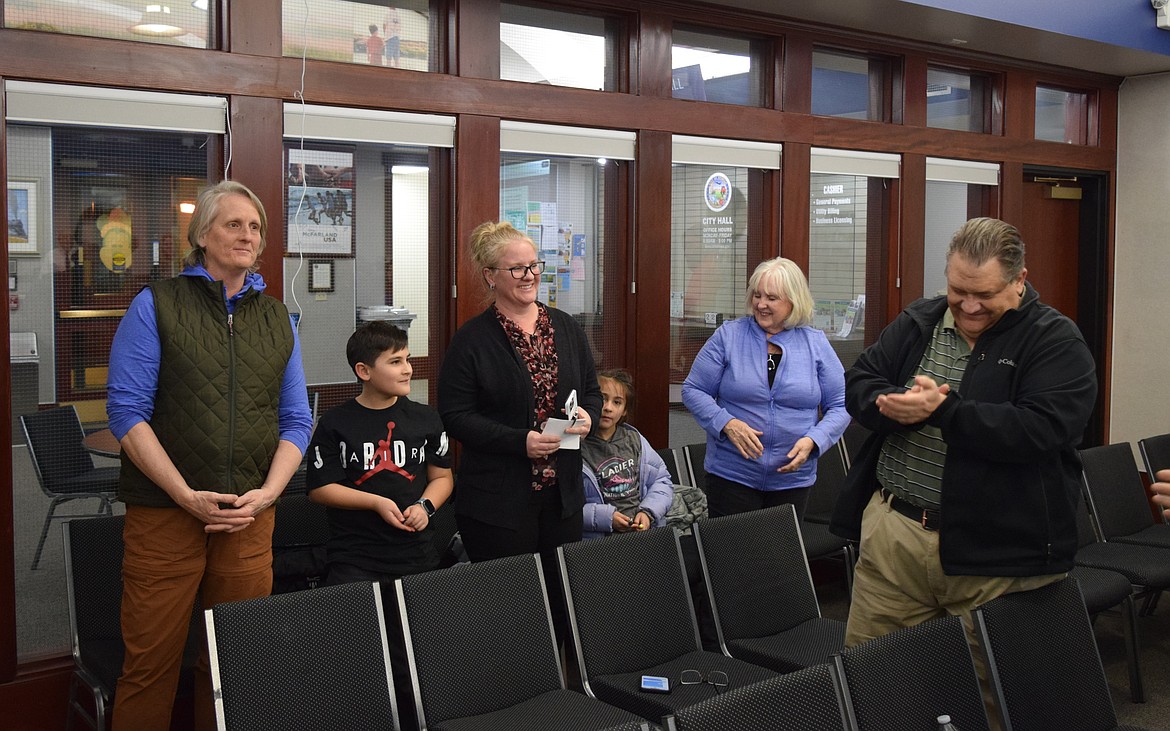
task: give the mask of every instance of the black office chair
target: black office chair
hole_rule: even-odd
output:
[[[570,728],[585,731],[612,727],[638,729],[643,719],[566,688],[555,641],[540,561],[533,553],[482,562],[465,564],[401,578],[395,584],[399,616],[403,626],[419,728],[434,731],[465,731],[489,729],[504,731],[541,731],[554,728]]]
[[[1069,577],[1075,579],[1079,587],[1090,618],[1093,622],[1099,614],[1116,609],[1121,620],[1128,667],[1131,700],[1135,703],[1145,703],[1144,685],[1141,667],[1140,649],[1141,645],[1136,606],[1133,595],[1134,589],[1126,577],[1114,571],[1077,565],[1068,572]]]
[[[684,461],[680,460],[678,451],[673,448],[663,448],[655,450],[663,460],[671,477],[672,484],[685,485],[693,485],[691,476]]]
[[[855,420],[850,422],[842,436],[841,442],[844,446],[844,452],[847,465],[850,466],[855,462],[865,441],[871,436],[872,432]]]
[[[817,463],[817,478],[809,492],[800,529],[802,539],[809,562],[829,560],[840,564],[845,585],[847,601],[851,597],[854,568],[857,556],[855,544],[849,540],[833,534],[828,527],[837,499],[843,486],[847,470],[844,448],[839,440],[822,453]]]
[[[205,612],[218,729],[252,731],[299,729],[361,730],[379,728],[394,730],[399,728],[390,670],[387,634],[382,612],[381,593],[376,583],[359,582],[220,604]]]
[[[1161,521],[1155,521],[1147,493],[1134,459],[1131,445],[1127,442],[1079,450],[1083,468],[1083,477],[1090,508],[1096,519],[1106,541],[1156,546],[1170,550],[1170,526]]]
[[[989,724],[966,633],[958,616],[947,616],[902,629],[845,650],[835,657],[841,679],[851,728],[869,731],[906,731],[910,729],[936,729],[938,715],[950,715],[955,725],[963,731],[988,731]]]
[[[35,571],[38,567],[52,521],[112,514],[111,502],[116,495],[120,467],[95,467],[92,457],[83,447],[82,440],[85,435],[75,408],[71,405],[19,416],[39,484],[50,502],[31,566]],[[56,511],[63,504],[81,500],[98,500],[97,510],[62,514]]]
[[[1119,728],[1109,689],[1081,593],[1073,579],[1066,579],[1035,590],[1004,595],[985,604],[974,612],[974,622],[989,663],[993,686],[1001,691],[1001,706],[1010,721],[1007,729],[1077,729],[1081,731],[1115,731]]]
[[[775,676],[775,672],[719,653],[702,651],[676,532],[667,527],[568,544],[558,548],[561,573],[569,611],[576,659],[587,694],[653,721],[721,692]],[[667,677],[673,687],[669,694],[644,692],[640,686],[642,675]],[[699,676],[699,683],[683,684],[683,671]],[[623,618],[635,623],[629,626],[620,623]]]
[[[700,521],[695,525],[695,534],[721,647],[725,654],[781,672],[789,672],[805,667],[831,661],[832,655],[844,647],[845,623],[821,616],[810,571],[804,552],[794,506],[785,505]]]
[[[67,728],[72,729],[79,717],[89,729],[100,731],[106,728],[124,658],[120,613],[122,593],[122,575],[124,515],[68,520],[63,525],[65,568],[74,669],[68,694]],[[199,653],[202,634],[196,630],[202,614],[193,607],[178,689],[179,697],[190,697],[194,665]],[[92,709],[83,700],[87,693]]]
[[[273,547],[273,593],[284,593],[318,587],[324,581],[327,567],[326,546],[330,533],[325,505],[312,502],[307,495],[291,495],[285,494],[276,502],[272,543]]]
[[[1139,447],[1149,480],[1154,480],[1157,472],[1170,468],[1170,434],[1157,435],[1139,440]],[[1162,514],[1163,522],[1170,523],[1170,516],[1166,515],[1164,511],[1158,511]]]
[[[832,665],[820,664],[738,688],[681,709],[663,720],[667,731],[847,731],[847,722],[842,702],[840,686]]]
[[[707,487],[706,482],[705,458],[706,442],[700,442],[684,446],[683,451],[686,465],[692,480],[692,484],[706,491]]]

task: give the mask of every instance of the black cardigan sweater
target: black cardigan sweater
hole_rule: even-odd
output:
[[[527,432],[540,429],[534,422],[534,394],[529,372],[496,318],[494,305],[464,324],[453,337],[441,367],[438,388],[438,407],[447,433],[463,445],[456,477],[455,512],[492,525],[515,529],[531,496],[531,463],[526,449]],[[558,358],[557,405],[562,408],[571,390],[577,389],[579,407],[587,411],[594,425],[598,422],[602,401],[591,348],[582,327],[569,315],[550,306],[549,313]],[[584,503],[581,450],[559,450],[555,455],[564,518],[581,511]]]

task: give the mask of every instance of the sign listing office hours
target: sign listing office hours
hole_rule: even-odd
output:
[[[852,197],[845,194],[845,186],[841,184],[823,185],[821,195],[813,198],[812,205],[813,211],[812,222],[813,226],[836,225],[852,225],[854,214],[854,202]]]

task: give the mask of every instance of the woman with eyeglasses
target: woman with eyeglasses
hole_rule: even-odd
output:
[[[438,388],[439,410],[448,433],[462,444],[455,490],[455,514],[464,546],[473,562],[539,551],[548,569],[555,567],[555,547],[581,539],[584,498],[580,449],[560,449],[561,437],[542,433],[548,418],[571,419],[564,409],[574,390],[578,406],[575,423],[564,431],[568,435],[586,436],[599,415],[602,401],[591,350],[583,329],[571,316],[536,300],[544,266],[535,242],[508,223],[485,222],[471,233],[472,256],[492,301],[484,312],[465,323],[455,334],[443,359]],[[563,630],[563,612],[553,600],[554,614],[559,616],[558,631]],[[549,580],[550,591],[559,584]]]

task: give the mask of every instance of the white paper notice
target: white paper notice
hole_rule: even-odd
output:
[[[552,418],[548,419],[541,434],[561,436],[560,449],[580,449],[580,434],[565,434],[566,430],[576,424],[578,410],[576,389],[572,389],[566,401],[565,412],[569,417],[568,419],[560,419]]]

